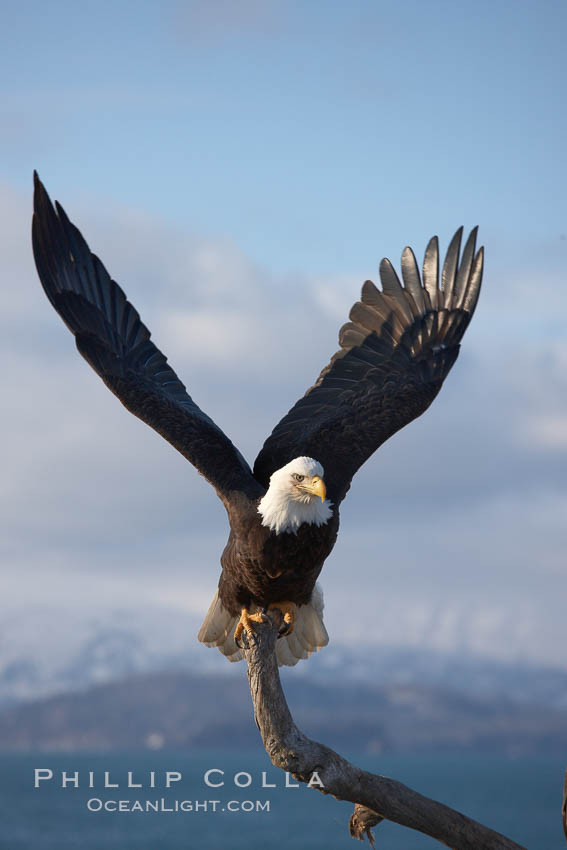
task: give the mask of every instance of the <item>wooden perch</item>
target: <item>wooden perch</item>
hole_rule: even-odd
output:
[[[295,725],[282,689],[275,653],[278,623],[270,624],[252,624],[258,643],[245,651],[250,688],[256,720],[266,751],[274,765],[291,773],[296,780],[308,783],[315,778],[315,788],[338,799],[355,803],[355,810],[350,822],[350,834],[362,841],[366,835],[372,842],[370,829],[384,818],[423,833],[456,850],[527,850],[520,845],[456,811],[442,804],[423,796],[400,783],[386,777],[372,774],[353,765],[329,748],[306,737]]]

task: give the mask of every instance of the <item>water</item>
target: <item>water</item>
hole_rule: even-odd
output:
[[[353,805],[333,800],[305,787],[285,788],[285,774],[270,765],[264,752],[247,750],[240,754],[198,751],[193,753],[143,752],[102,755],[46,755],[4,756],[1,761],[0,850],[200,850],[249,850],[249,846],[309,850],[357,847],[348,836],[348,822]],[[503,833],[532,850],[557,850],[565,846],[560,815],[565,762],[561,759],[511,759],[483,756],[365,756],[354,759],[367,769],[399,779],[416,790],[445,803]],[[441,846],[438,842],[388,822],[376,828],[377,847],[387,850],[424,850]],[[201,810],[186,812],[89,811],[86,802],[127,800],[130,808],[135,800],[142,802],[161,800],[171,809],[176,801],[201,802]],[[53,770],[54,779],[34,788],[34,768]],[[79,787],[61,788],[61,772],[79,772]],[[206,770],[223,770],[210,775],[211,782],[225,781],[224,787],[208,787],[203,780]],[[182,780],[165,787],[165,771],[182,773]],[[108,770],[110,782],[120,783],[120,789],[104,789],[104,772]],[[126,788],[128,770],[132,772],[132,781],[144,784],[142,789]],[[262,772],[276,788],[262,788]],[[270,810],[242,811],[242,807],[255,809],[257,801]],[[236,787],[233,776],[241,772],[238,782],[251,784],[247,787]],[[207,811],[203,811],[203,802],[216,800],[217,812],[209,802]],[[94,772],[94,788],[88,788],[90,770]],[[150,788],[150,772],[155,771],[155,788]],[[240,811],[228,812],[229,805]]]

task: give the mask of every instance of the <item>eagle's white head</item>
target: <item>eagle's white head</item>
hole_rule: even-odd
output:
[[[332,515],[332,505],[326,498],[323,467],[314,459],[300,456],[272,474],[267,493],[259,503],[258,510],[262,518],[262,525],[268,527],[277,534],[281,532],[290,532],[295,534],[302,523],[324,525]]]

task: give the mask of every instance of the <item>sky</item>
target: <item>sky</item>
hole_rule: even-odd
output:
[[[438,234],[443,252],[457,226],[478,226],[486,257],[483,292],[458,361],[431,410],[388,442],[360,471],[342,509],[339,542],[322,575],[328,630],[336,643],[398,645],[565,666],[567,479],[567,246],[564,2],[308,2],[198,0],[191,2],[3,3],[0,66],[0,260],[3,307],[0,315],[5,407],[1,422],[2,609],[26,611],[37,605],[86,612],[157,607],[200,617],[215,591],[228,522],[213,490],[157,435],[126,412],[74,350],[73,340],[46,300],[35,274],[29,238],[34,167],[121,285],[198,404],[226,431],[251,463],[270,430],[314,380],[337,347],[337,333],[366,278],[376,279],[379,260],[388,255],[397,266],[402,249],[410,243],[420,259],[430,235]]]

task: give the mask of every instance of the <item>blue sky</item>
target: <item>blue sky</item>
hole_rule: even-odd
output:
[[[240,2],[5,4],[1,63],[7,130],[0,174],[9,183],[27,189],[32,165],[64,196],[71,191],[97,197],[101,205],[125,203],[150,209],[173,224],[233,236],[250,256],[278,270],[340,272],[375,267],[376,254],[401,238],[419,243],[428,237],[432,224],[443,233],[481,221],[484,233],[510,246],[558,240],[565,217],[564,173],[560,169],[565,143],[563,36],[567,14],[563,3],[337,2],[284,3],[248,0]]]
[[[478,226],[488,254],[484,291],[459,361],[430,413],[394,439],[360,474],[344,507],[341,545],[325,570],[330,630],[338,640],[372,639],[559,663],[565,639],[565,530],[567,513],[566,144],[564,36],[567,12],[563,2],[304,2],[202,0],[184,3],[4,3],[0,61],[0,186],[3,287],[2,349],[12,401],[2,426],[7,485],[3,497],[5,564],[12,598],[25,605],[30,595],[78,606],[151,603],[203,610],[214,588],[226,527],[215,497],[166,445],[125,413],[75,353],[72,341],[44,298],[34,272],[29,241],[33,167],[125,289],[191,392],[251,459],[268,432],[316,376],[336,348],[336,334],[366,277],[376,278],[379,260],[386,254],[397,264],[403,246],[411,243],[420,259],[429,236],[438,232],[443,251],[457,225]],[[359,622],[342,631],[339,602],[348,597],[359,613]],[[361,585],[345,580],[343,566],[356,560]],[[379,587],[380,612],[364,587]]]

